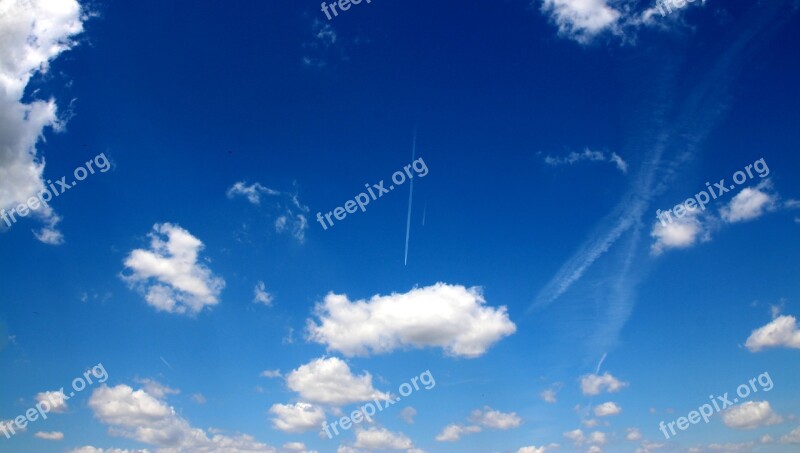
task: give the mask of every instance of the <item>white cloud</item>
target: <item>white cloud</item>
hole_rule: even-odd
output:
[[[529,446],[518,449],[516,453],[544,453],[550,450],[559,448],[559,444],[551,443],[550,445],[538,447],[534,446]]]
[[[628,428],[627,430],[626,439],[632,441],[637,441],[642,439],[642,435],[639,429],[637,428]]]
[[[784,315],[776,318],[766,325],[754,330],[746,341],[745,346],[752,352],[757,352],[765,348],[783,347],[800,349],[800,329],[798,329],[796,318],[794,316]]]
[[[785,444],[800,444],[800,427],[793,429],[789,434],[783,435],[780,439],[780,443]]]
[[[226,193],[227,197],[231,199],[237,196],[245,196],[251,204],[260,204],[262,194],[273,196],[278,196],[281,192],[268,188],[257,182],[248,186],[245,181],[237,182],[231,187],[230,187]]]
[[[207,400],[205,396],[200,393],[196,393],[191,396],[192,401],[198,404],[206,404]]]
[[[319,453],[314,451],[308,451],[304,443],[298,442],[288,442],[283,445],[283,447],[285,450],[301,452],[302,453]]]
[[[436,441],[443,442],[454,442],[459,440],[463,435],[481,432],[481,427],[472,425],[470,426],[466,426],[455,424],[450,424],[443,429],[435,438]]]
[[[50,412],[61,413],[65,412],[68,408],[67,402],[68,398],[63,392],[63,388],[57,391],[49,391],[38,393],[35,397],[37,403],[46,403],[51,407]]]
[[[268,188],[257,182],[248,186],[243,180],[235,183],[226,193],[228,198],[232,199],[238,196],[245,196],[250,203],[260,206],[262,194],[277,197],[273,207],[275,211],[276,219],[273,224],[277,233],[289,232],[298,242],[303,243],[305,239],[305,232],[309,226],[305,214],[309,212],[309,207],[300,203],[298,192],[283,192]]]
[[[607,443],[607,438],[605,433],[597,431],[590,433],[590,435],[588,441],[590,443],[601,445]]]
[[[559,29],[559,33],[580,42],[585,43],[604,31],[615,31],[622,12],[610,6],[607,0],[542,0],[542,11],[549,14]]]
[[[55,100],[33,100],[26,104],[22,100],[29,82],[35,74],[47,72],[50,62],[76,44],[72,38],[82,32],[84,16],[79,3],[74,0],[45,0],[33,2],[4,1],[0,18],[0,35],[3,43],[0,49],[0,209],[11,210],[47,189],[44,174],[45,160],[37,151],[36,145],[44,136],[44,129],[50,127],[58,131],[63,127]],[[54,228],[59,219],[47,204],[36,209],[33,214],[45,222],[46,226],[35,234],[40,241],[50,244],[57,244],[63,242],[62,234]],[[8,225],[2,221],[0,230]]]
[[[594,407],[594,412],[595,416],[599,417],[603,417],[617,415],[622,412],[622,408],[614,402],[606,402]]]
[[[273,296],[266,291],[266,284],[262,281],[258,281],[254,289],[254,303],[260,303],[267,306],[272,306]]]
[[[519,427],[522,423],[522,419],[515,413],[505,413],[497,411],[487,406],[482,410],[477,409],[472,411],[471,416],[472,423],[495,429],[504,430]]]
[[[555,404],[557,401],[557,392],[553,389],[546,389],[539,394],[543,401],[544,401],[551,404]]]
[[[754,188],[747,187],[733,197],[729,204],[720,210],[721,218],[725,221],[731,223],[753,220],[763,215],[766,211],[775,210],[777,206],[777,195],[770,191],[771,187],[771,181],[765,180]]]
[[[104,449],[91,446],[84,446],[76,449],[70,450],[69,453],[149,453],[149,451],[145,449],[141,450],[115,449],[117,448],[108,449]]]
[[[775,413],[770,406],[769,401],[749,401],[737,406],[735,406],[723,412],[722,417],[723,423],[730,428],[739,429],[752,429],[763,426],[767,426],[777,424],[782,422],[782,417]]]
[[[405,408],[400,411],[400,416],[406,423],[413,424],[414,422],[414,418],[417,414],[417,410],[414,408],[409,406]]]
[[[401,433],[394,433],[384,428],[376,427],[371,427],[367,429],[360,429],[356,431],[356,438],[355,447],[359,448],[363,448],[371,450],[405,450],[413,448],[413,442],[408,437]]]
[[[278,453],[276,449],[256,441],[250,436],[242,434],[231,436],[216,434],[210,437],[206,431],[193,427],[172,408],[143,390],[135,390],[126,385],[110,387],[104,385],[95,390],[89,400],[89,406],[99,421],[110,426],[109,432],[114,435],[126,437],[141,442],[161,447],[157,453],[178,453],[182,451],[190,451],[194,453]]]
[[[140,249],[133,250],[123,263],[132,273],[122,278],[131,285],[138,287],[144,292],[147,303],[160,311],[183,314],[196,314],[204,308],[215,305],[219,302],[218,297],[225,284],[223,279],[214,275],[209,268],[198,262],[198,255],[204,246],[202,242],[184,229],[176,225],[166,223],[154,225],[153,230],[149,235],[151,241],[150,250]]]
[[[665,444],[661,443],[657,443],[646,440],[642,442],[641,446],[637,449],[635,453],[650,453],[654,451],[665,447]],[[690,448],[688,451],[692,451]]]
[[[271,407],[269,412],[275,416],[272,421],[275,428],[285,432],[294,433],[299,433],[311,430],[319,430],[322,424],[325,420],[325,415],[323,409],[308,403],[299,402],[293,405],[275,404]]]
[[[53,432],[36,432],[35,437],[45,440],[55,441],[59,441],[64,439],[64,434],[61,432],[55,431]]]
[[[260,377],[271,378],[277,378],[282,377],[282,374],[279,369],[274,369],[276,370],[264,370],[260,375]]]
[[[617,154],[612,152],[610,156],[607,156],[603,151],[594,151],[587,148],[581,153],[575,152],[571,152],[565,157],[555,157],[547,155],[544,159],[545,163],[551,166],[556,166],[568,164],[571,165],[582,161],[597,162],[612,162],[622,173],[627,173],[628,169],[628,164]]]
[[[651,249],[653,254],[657,255],[663,252],[663,250],[673,248],[687,248],[692,246],[699,240],[706,241],[710,239],[710,233],[700,220],[700,214],[698,208],[690,211],[688,209],[683,217],[679,218],[672,213],[672,222],[669,221],[669,217],[664,216],[663,221],[655,221],[651,234],[656,240]]]
[[[580,378],[580,385],[583,395],[589,395],[591,396],[598,395],[604,391],[610,393],[615,393],[628,386],[629,384],[618,379],[609,373],[607,372],[602,375],[592,374],[585,375]]]
[[[320,358],[302,366],[288,374],[286,381],[289,388],[299,394],[302,400],[320,404],[338,406],[377,399],[384,400],[391,398],[389,394],[377,391],[372,385],[372,376],[367,372],[360,376],[353,375],[348,365],[339,358],[333,357],[329,358]]]
[[[576,428],[575,430],[563,433],[564,437],[572,441],[574,445],[579,446],[586,442],[586,438],[582,430]]]
[[[316,306],[315,313],[320,319],[320,324],[308,320],[309,339],[348,356],[359,356],[387,353],[399,348],[441,347],[449,355],[473,358],[484,354],[494,343],[516,331],[516,326],[509,320],[505,305],[495,309],[487,306],[479,288],[438,283],[432,286],[414,289],[405,294],[375,295],[369,300],[350,301],[346,295],[328,294],[323,302]]]
[[[143,385],[144,390],[149,394],[159,399],[164,399],[167,395],[174,394],[179,394],[181,390],[173,389],[160,383],[151,379],[141,379],[137,378],[133,380],[138,384]]]

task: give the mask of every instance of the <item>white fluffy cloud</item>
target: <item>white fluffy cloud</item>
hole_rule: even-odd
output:
[[[355,447],[371,450],[407,450],[413,448],[413,443],[410,438],[401,433],[394,433],[382,427],[371,427],[367,429],[361,429],[356,431],[356,438]]]
[[[65,412],[68,408],[67,401],[68,397],[64,394],[62,390],[57,391],[49,391],[38,393],[35,397],[37,403],[46,403],[51,407],[50,412],[59,413]]]
[[[144,290],[147,303],[160,311],[183,314],[196,314],[206,307],[216,305],[219,301],[218,297],[225,284],[223,279],[214,275],[208,267],[198,262],[198,255],[204,246],[202,242],[180,226],[165,223],[154,225],[153,230],[149,235],[151,241],[150,250],[140,249],[133,250],[124,261],[124,265],[132,273],[122,277],[130,284]]]
[[[480,432],[482,430],[480,426],[470,425],[466,426],[455,424],[449,424],[435,438],[436,441],[443,442],[454,442],[460,439],[464,435]]]
[[[785,444],[800,444],[800,427],[793,429],[790,433],[785,435],[780,438],[780,443]]]
[[[48,126],[57,130],[62,127],[55,100],[34,100],[27,104],[22,101],[25,89],[34,74],[46,72],[51,61],[75,45],[72,38],[82,32],[84,16],[79,3],[73,0],[5,1],[0,8],[0,35],[3,43],[0,49],[0,209],[10,210],[46,189],[44,178],[45,159],[37,152],[36,146]],[[53,244],[62,243],[61,234],[54,228],[59,219],[48,205],[36,209],[35,214],[47,224],[34,235],[43,242]]]
[[[586,436],[583,431],[579,429],[575,429],[575,430],[563,433],[564,437],[572,441],[574,446],[579,447],[588,444],[593,444],[593,446],[603,445],[608,441],[605,433],[599,431],[595,431]]]
[[[414,408],[409,406],[401,410],[399,415],[406,423],[413,424],[414,422],[414,418],[417,414],[417,410]]]
[[[594,407],[594,412],[595,416],[599,417],[603,417],[617,415],[622,412],[622,408],[617,404],[613,402],[606,402]]]
[[[673,221],[669,223],[668,218],[664,218],[664,221],[656,221],[651,232],[651,236],[656,239],[651,249],[653,254],[657,255],[670,248],[687,248],[693,246],[700,240],[704,241],[710,239],[710,234],[705,225],[701,222],[699,210],[687,211],[683,218],[678,218],[671,213]]]
[[[505,430],[518,427],[522,424],[522,419],[515,413],[504,413],[493,409],[487,406],[482,410],[477,409],[472,411],[471,416],[472,423],[494,429]]]
[[[629,384],[618,379],[606,371],[603,375],[591,374],[585,375],[580,378],[580,385],[582,393],[585,395],[591,396],[598,395],[604,391],[610,393],[618,392],[629,385]]]
[[[325,415],[323,409],[308,403],[300,402],[292,405],[276,404],[270,408],[270,413],[275,416],[272,421],[275,428],[285,432],[295,433],[299,433],[320,428],[321,424],[325,421]]]
[[[266,291],[266,284],[262,281],[258,281],[254,289],[254,297],[253,302],[262,304],[268,306],[272,306],[273,296]]]
[[[642,435],[639,429],[637,428],[628,428],[627,430],[626,439],[632,441],[637,441],[642,439]]]
[[[55,431],[53,432],[36,432],[35,437],[40,439],[54,441],[59,441],[64,439],[64,434],[61,432]]]
[[[777,347],[800,348],[800,329],[798,329],[796,318],[794,316],[784,315],[777,317],[772,321],[766,325],[754,330],[746,341],[745,346],[752,352],[757,352],[763,349]]]
[[[552,444],[545,446],[538,447],[534,446],[529,446],[518,449],[516,453],[544,453],[553,449],[559,448],[559,444],[552,443]]]
[[[496,342],[516,331],[516,326],[509,319],[505,305],[498,308],[487,307],[479,288],[439,283],[431,286],[414,289],[405,294],[375,295],[369,300],[350,301],[346,295],[328,294],[315,310],[321,322],[308,321],[309,339],[348,356],[360,356],[387,353],[399,348],[441,347],[449,355],[473,358],[482,355]]]
[[[720,212],[722,219],[729,223],[734,223],[744,221],[752,220],[759,217],[768,211],[776,209],[777,205],[777,195],[770,191],[771,185],[770,180],[765,180],[757,186],[753,188],[749,187],[744,189],[733,197],[729,204],[721,209]]]
[[[372,385],[372,376],[367,372],[359,376],[354,375],[347,364],[339,358],[333,357],[329,358],[320,358],[301,366],[287,375],[286,380],[288,387],[299,394],[302,400],[325,405],[339,406],[376,399],[383,400],[389,399],[390,395],[376,390]]]
[[[768,401],[749,401],[737,406],[735,406],[723,412],[722,417],[723,423],[730,428],[741,429],[752,429],[764,426],[777,424],[782,422],[782,417],[775,413],[772,409]]]
[[[542,10],[549,14],[559,29],[559,33],[581,42],[586,42],[602,32],[615,29],[622,15],[621,11],[610,6],[608,0],[542,0]]]
[[[137,378],[133,381],[137,383],[144,386],[144,391],[156,398],[160,399],[164,399],[167,395],[174,394],[179,394],[180,390],[171,388],[156,381],[148,378],[142,379]]]
[[[193,427],[172,408],[143,390],[136,390],[126,385],[111,387],[104,385],[95,390],[89,400],[89,406],[99,421],[110,426],[110,433],[159,447],[157,453],[178,453],[184,451],[200,453],[277,453],[277,449],[255,441],[251,436],[240,434],[233,436],[215,434],[210,437],[206,431]],[[84,447],[86,453],[93,452],[92,447]],[[95,450],[103,452],[118,450]]]

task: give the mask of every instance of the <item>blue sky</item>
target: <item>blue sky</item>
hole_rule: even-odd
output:
[[[0,451],[89,453],[130,452],[513,452],[792,452],[800,445],[798,229],[800,225],[799,125],[800,121],[797,1],[695,1],[662,16],[654,2],[631,0],[550,0],[456,3],[362,1],[328,20],[317,3],[279,2],[239,5],[222,2],[85,2],[81,0],[0,0],[0,215],[0,367],[0,425],[16,430],[8,438],[0,430]],[[374,400],[400,397],[400,387],[427,372],[436,380],[330,440],[322,428]],[[728,392],[733,400],[741,383],[757,391],[683,430],[678,420]],[[338,220],[335,211],[382,181],[392,189]],[[728,191],[698,208],[671,210],[722,180]],[[45,400],[51,407],[46,419],[26,420],[25,413]],[[95,380],[79,393],[72,383],[90,376]],[[38,202],[52,182],[60,196]],[[660,222],[656,213],[669,210],[673,221]],[[324,230],[316,214],[335,221]]]

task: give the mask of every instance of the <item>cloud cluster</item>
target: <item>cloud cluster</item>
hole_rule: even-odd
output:
[[[35,2],[5,1],[1,7],[4,13],[0,15],[0,35],[3,43],[0,49],[0,209],[10,210],[46,189],[46,184],[44,176],[45,160],[37,151],[36,146],[48,126],[59,131],[62,125],[55,100],[34,100],[28,103],[22,101],[28,83],[36,73],[45,73],[51,61],[75,45],[74,37],[82,32],[84,16],[78,2],[74,0],[39,0]],[[61,234],[55,227],[60,218],[46,205],[36,210],[35,214],[45,222],[45,227],[34,233],[40,241],[51,244],[57,244],[63,241]]]
[[[314,309],[320,323],[308,320],[308,333],[309,339],[348,356],[363,356],[387,353],[399,348],[441,347],[449,355],[472,358],[483,355],[494,343],[516,331],[516,326],[509,319],[505,305],[498,308],[488,307],[479,289],[441,283],[430,286],[414,289],[405,294],[377,295],[368,300],[350,301],[347,296],[330,293]]]
[[[165,223],[154,225],[153,230],[149,235],[151,240],[150,249],[137,249],[132,251],[124,261],[124,266],[132,273],[122,276],[124,280],[143,291],[148,304],[160,311],[182,314],[196,314],[206,307],[216,305],[219,301],[218,297],[225,284],[223,279],[214,275],[208,267],[198,262],[199,253],[204,247],[202,242],[180,226]]]
[[[309,226],[306,215],[309,211],[309,207],[300,203],[298,192],[283,192],[266,187],[257,182],[249,185],[244,181],[238,181],[226,191],[227,198],[245,197],[251,204],[260,205],[262,195],[274,197],[276,201],[272,206],[275,215],[274,226],[277,233],[289,233],[300,243],[305,242],[305,232]]]

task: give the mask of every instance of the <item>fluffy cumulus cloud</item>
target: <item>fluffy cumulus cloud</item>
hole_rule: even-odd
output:
[[[0,6],[0,34],[3,43],[0,47],[0,209],[11,210],[33,198],[45,190],[46,184],[44,175],[45,160],[35,148],[47,127],[58,129],[62,127],[56,103],[53,99],[22,102],[26,87],[35,73],[45,73],[51,61],[75,45],[73,38],[83,31],[84,16],[77,0],[39,0],[33,1],[5,0]],[[60,219],[48,205],[38,207],[34,214],[45,222],[45,226],[34,234],[38,239],[49,244],[62,243],[61,233],[54,227]],[[0,230],[9,226],[3,221]]]
[[[57,391],[47,391],[38,393],[35,397],[37,403],[44,403],[50,406],[50,412],[59,413],[65,412],[68,408],[67,402],[68,396],[67,398],[62,389]]]
[[[128,283],[144,292],[147,303],[160,311],[182,314],[196,314],[206,307],[216,305],[219,301],[218,297],[225,284],[223,279],[214,275],[208,267],[198,262],[199,252],[205,247],[201,241],[180,226],[165,223],[154,225],[153,230],[149,235],[151,240],[150,249],[137,249],[132,251],[123,263],[130,274],[122,276]]]
[[[783,347],[800,349],[800,330],[798,328],[795,316],[783,315],[778,316],[769,323],[753,331],[746,341],[745,346],[752,352],[757,352],[767,348]]]
[[[637,428],[629,428],[625,431],[627,431],[625,438],[630,441],[638,441],[642,439],[642,435],[639,429]]]
[[[733,223],[752,220],[761,216],[765,213],[777,209],[777,204],[778,196],[770,190],[772,186],[769,180],[765,180],[756,187],[749,187],[744,189],[733,197],[730,203],[721,209],[720,213],[723,220],[729,223]]]
[[[301,203],[296,189],[292,192],[283,192],[266,187],[257,182],[249,185],[244,181],[239,181],[229,188],[226,194],[228,198],[245,197],[252,205],[261,205],[262,196],[265,195],[273,198],[274,202],[269,205],[274,217],[274,228],[277,233],[289,233],[300,243],[305,242],[305,232],[308,227],[308,221],[306,215],[309,211],[309,207]]]
[[[481,356],[496,342],[516,331],[516,326],[509,319],[505,305],[495,308],[487,306],[479,288],[439,283],[431,286],[414,289],[405,294],[377,295],[368,300],[350,301],[346,295],[328,294],[315,310],[320,322],[308,321],[309,339],[348,356],[365,356],[371,354],[387,353],[399,348],[441,347],[449,355],[471,358]]]
[[[800,427],[794,429],[786,435],[781,436],[780,443],[785,444],[800,444]]]
[[[575,430],[563,433],[563,436],[572,442],[575,447],[580,447],[588,444],[593,447],[598,447],[605,444],[607,441],[607,437],[605,433],[599,431],[595,431],[586,436],[584,432],[579,429],[575,429]]]
[[[567,36],[579,42],[588,42],[601,32],[613,30],[618,26],[618,22],[622,15],[621,11],[609,5],[608,0],[542,0],[542,11],[548,14],[558,27],[560,34]]]
[[[559,448],[559,444],[552,443],[552,444],[545,446],[538,447],[534,446],[529,446],[518,449],[516,453],[544,453],[551,450]]]
[[[489,428],[501,430],[505,430],[518,427],[522,424],[522,419],[515,413],[504,413],[493,409],[488,406],[481,410],[479,409],[472,411],[471,416],[472,423]]]
[[[599,417],[603,417],[617,415],[622,412],[622,408],[617,404],[613,402],[606,402],[601,404],[594,407],[594,412],[595,416]]]
[[[150,453],[149,450],[143,449],[132,450],[126,449],[118,449],[114,448],[108,449],[99,448],[91,446],[84,446],[74,449],[70,450],[69,453]]]
[[[143,390],[136,390],[126,385],[111,387],[104,385],[94,391],[88,403],[96,419],[110,427],[109,432],[114,435],[126,437],[140,442],[158,447],[157,453],[176,453],[184,451],[190,451],[198,453],[279,453],[276,449],[256,441],[250,436],[241,434],[230,436],[215,434],[211,436],[204,430],[193,427],[171,407]],[[83,453],[94,452],[93,447],[84,447]],[[95,450],[103,452],[118,450]]]
[[[254,289],[254,297],[253,302],[258,304],[262,304],[268,306],[272,306],[273,296],[266,291],[266,284],[262,281],[258,281]]]
[[[436,441],[443,442],[453,442],[458,441],[461,437],[465,435],[479,432],[482,430],[480,426],[470,425],[467,426],[455,424],[450,424],[445,427],[435,438]]]
[[[308,403],[299,402],[292,405],[276,404],[271,407],[269,412],[275,416],[272,418],[273,426],[277,429],[285,432],[294,433],[300,433],[316,429],[318,430],[325,419],[325,415],[323,409]]]
[[[765,401],[749,401],[726,410],[722,415],[723,423],[730,428],[739,429],[752,429],[764,426],[777,424],[782,422],[782,417],[775,413],[772,409],[769,402]]]
[[[372,376],[367,372],[359,376],[354,375],[347,364],[339,358],[332,357],[330,358],[320,358],[301,366],[287,375],[286,381],[289,388],[298,393],[302,400],[314,403],[335,406],[339,406],[376,399],[383,400],[389,399],[390,395],[376,390],[372,384]]]
[[[706,241],[710,239],[710,234],[707,228],[702,221],[699,210],[695,209],[694,211],[689,211],[682,217],[672,217],[671,223],[666,217],[654,224],[651,235],[655,240],[651,248],[652,253],[656,255],[660,254],[665,250],[673,248],[688,248],[700,241]]]
[[[136,378],[134,382],[143,386],[144,391],[158,399],[163,399],[167,397],[167,395],[175,395],[180,393],[180,390],[171,388],[157,381],[147,378],[144,379]]]
[[[381,427],[369,427],[371,428],[356,430],[356,436],[355,447],[370,450],[408,450],[414,447],[412,440],[401,433],[395,433]]]
[[[604,392],[612,393],[617,392],[629,385],[629,384],[618,379],[609,373],[607,372],[602,375],[594,374],[589,374],[585,375],[580,378],[580,386],[583,394],[589,396],[594,396]]]

